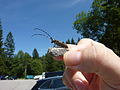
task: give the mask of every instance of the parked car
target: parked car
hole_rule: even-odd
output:
[[[38,80],[36,84],[32,89],[33,90],[71,90],[63,84],[62,80],[62,76],[54,76],[56,77],[51,77],[40,80]]]
[[[62,76],[63,75],[63,71],[57,71],[55,72],[45,72],[45,78],[57,76]]]
[[[6,80],[6,76],[4,75],[2,76],[0,76],[0,80]]]
[[[33,79],[37,80],[40,80],[46,78],[42,75],[37,75],[33,77],[35,78]]]
[[[8,80],[16,80],[17,78],[17,76],[10,76],[9,75]]]
[[[27,74],[26,79],[34,79],[34,76],[32,75],[28,75]]]
[[[17,76],[13,76],[3,75],[4,76],[0,76],[0,80],[13,80],[17,79]]]

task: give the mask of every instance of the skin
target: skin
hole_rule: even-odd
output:
[[[117,56],[113,51],[102,44],[94,41],[90,39],[81,39],[77,45],[68,45],[68,47],[69,51],[65,53],[63,57],[55,57],[56,60],[62,60],[64,63],[66,68],[65,69],[63,77],[64,77],[63,80],[64,84],[73,90],[120,90],[120,57]]]

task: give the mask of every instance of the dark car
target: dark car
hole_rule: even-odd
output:
[[[17,78],[17,76],[10,76],[9,75],[8,80],[16,80]]]
[[[6,76],[4,75],[2,76],[0,76],[0,80],[6,80]]]
[[[45,78],[57,76],[62,76],[63,75],[63,71],[57,71],[55,72],[45,72]]]
[[[62,76],[54,76],[56,77],[52,77],[46,78],[42,80],[37,81],[37,84],[31,89],[34,90],[71,90],[63,84],[62,80]]]

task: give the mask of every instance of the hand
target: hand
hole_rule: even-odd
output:
[[[69,51],[65,53],[63,57],[54,57],[57,59],[63,59],[64,62],[66,67],[65,71],[63,77],[64,75],[63,81],[65,84],[65,85],[74,90],[120,90],[120,59],[113,51],[106,47],[102,44],[94,41],[90,39],[83,39],[77,44],[79,45],[68,45],[68,47]]]

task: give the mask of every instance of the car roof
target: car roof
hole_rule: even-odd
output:
[[[39,80],[36,82],[44,81],[45,80],[56,79],[62,78],[64,76],[53,76],[55,77],[50,77]]]

